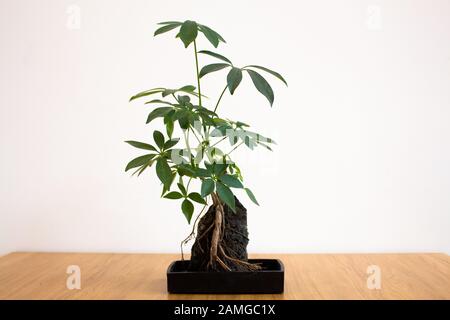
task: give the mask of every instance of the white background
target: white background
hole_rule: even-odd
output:
[[[160,187],[153,170],[138,178],[132,178],[124,172],[125,163],[141,153],[122,142],[129,139],[151,142],[152,127],[144,124],[151,107],[127,101],[136,92],[158,86],[174,87],[195,83],[192,46],[186,51],[173,34],[152,38],[158,21],[194,19],[219,31],[228,42],[217,50],[231,58],[236,65],[260,64],[281,72],[289,82],[288,89],[271,77],[276,96],[273,109],[253,87],[246,77],[234,96],[226,95],[220,110],[224,116],[251,123],[257,131],[273,137],[279,142],[273,153],[263,150],[238,153],[247,186],[253,189],[261,204],[258,208],[241,194],[240,198],[249,211],[250,252],[450,252],[450,1],[152,1],[146,0],[120,1],[0,0],[0,253],[20,251],[179,252],[179,242],[191,231],[176,202],[160,199]],[[211,105],[217,98],[226,76],[223,72],[205,77],[204,89]],[[81,9],[80,29],[74,28],[71,4]],[[202,38],[200,48],[212,49]],[[201,65],[213,60],[201,57]]]

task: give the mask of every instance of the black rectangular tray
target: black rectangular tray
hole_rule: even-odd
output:
[[[168,266],[167,275],[167,287],[169,293],[186,293],[199,294],[201,293],[210,294],[275,294],[284,292],[284,265],[280,260],[274,259],[249,259],[249,263],[257,263],[261,265],[262,270],[251,272],[194,272],[188,271],[189,260],[179,261],[175,261]]]

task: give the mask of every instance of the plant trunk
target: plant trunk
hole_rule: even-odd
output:
[[[217,194],[212,193],[213,204],[199,221],[197,229],[197,235],[191,251],[191,259],[189,267],[189,271],[252,271],[260,269],[258,265],[248,263],[247,244],[248,244],[247,213],[245,208],[235,197],[236,207],[236,214],[225,204],[221,202]]]

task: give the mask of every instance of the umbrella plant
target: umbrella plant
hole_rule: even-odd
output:
[[[154,36],[172,32],[182,43],[185,48],[190,50],[195,63],[195,85],[189,84],[178,85],[174,88],[159,87],[143,91],[131,97],[130,101],[142,100],[151,110],[145,123],[152,124],[156,121],[161,121],[164,130],[153,130],[153,142],[126,141],[129,145],[147,152],[127,163],[125,171],[132,170],[137,177],[153,166],[162,189],[161,196],[166,199],[180,201],[180,208],[188,223],[191,223],[195,208],[194,203],[202,204],[203,208],[197,217],[196,222],[212,199],[212,204],[209,211],[212,216],[210,226],[200,234],[196,233],[196,238],[208,236],[206,270],[234,270],[233,266],[239,265],[245,269],[253,269],[257,267],[234,255],[232,250],[223,245],[225,219],[237,214],[237,206],[239,202],[234,194],[241,189],[251,201],[258,205],[256,197],[244,181],[239,166],[232,160],[232,153],[242,147],[252,150],[257,147],[262,147],[272,151],[273,140],[251,130],[248,124],[219,115],[222,99],[227,94],[234,95],[244,77],[249,78],[257,91],[263,95],[272,107],[274,100],[274,93],[265,75],[272,76],[287,84],[284,78],[278,73],[265,67],[257,65],[236,66],[230,59],[214,51],[198,49],[198,40],[202,35],[215,48],[226,41],[221,35],[209,27],[190,20],[182,22],[174,21],[160,22]],[[202,82],[216,72],[227,72],[222,91],[217,93],[217,100],[207,98],[201,87]],[[215,62],[200,67],[200,60],[207,57]],[[193,237],[195,230],[195,222],[193,232],[189,238]]]

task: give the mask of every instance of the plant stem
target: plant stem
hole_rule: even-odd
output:
[[[199,143],[201,143],[201,142],[196,133],[195,132],[195,128],[194,130],[191,126],[190,129]]]
[[[192,154],[191,149],[189,144],[189,140],[187,134],[188,130],[183,130],[182,129],[185,140],[186,146],[188,150],[189,154],[189,159],[192,165],[193,165]]]
[[[226,136],[224,137],[212,145],[211,147],[214,147],[215,146],[227,138]]]
[[[194,40],[194,50],[195,54],[196,70],[196,74],[198,87],[199,101],[199,106],[202,107],[202,98],[200,80],[199,69],[198,54],[196,42],[196,40]],[[203,129],[205,133],[205,138],[208,139],[209,133],[207,130],[206,125],[203,125]]]
[[[225,86],[225,87],[221,93],[214,109],[214,113],[216,112],[221,101],[221,100],[225,93],[227,88],[229,87],[227,86]],[[210,126],[208,126],[208,131],[207,138],[209,138],[209,133],[210,135],[209,129],[210,131]]]
[[[244,143],[244,141],[242,141],[229,152],[224,156],[227,156],[231,154],[231,153]]]
[[[199,72],[198,54],[197,49],[196,42],[194,39],[194,50],[195,54],[196,70],[196,74],[198,87],[199,99],[199,106],[202,106],[201,93],[200,81]]]
[[[225,86],[225,87],[220,96],[217,102],[215,107],[214,112],[216,112],[220,102],[224,94],[225,93],[228,86]]]

